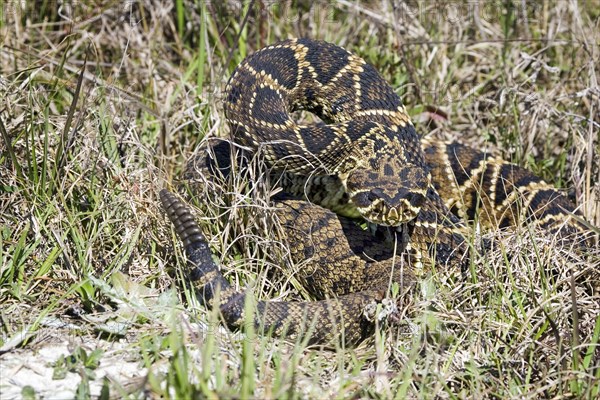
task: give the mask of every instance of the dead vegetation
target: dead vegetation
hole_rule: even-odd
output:
[[[593,248],[587,257],[556,246],[552,239],[525,229],[517,234],[493,233],[499,245],[490,252],[474,258],[468,275],[434,269],[421,284],[401,326],[386,327],[358,349],[319,350],[225,331],[218,325],[218,317],[200,307],[190,320],[170,286],[179,278],[173,267],[183,259],[157,203],[159,188],[176,184],[186,162],[204,135],[226,135],[220,94],[231,71],[248,53],[279,39],[302,36],[328,40],[356,52],[376,67],[401,95],[420,133],[455,138],[480,148],[487,147],[565,189],[593,225],[600,226],[600,126],[598,72],[600,13],[592,2],[543,1],[473,2],[330,1],[168,2],[142,0],[134,2],[90,1],[6,2],[2,4],[0,64],[0,294],[2,325],[0,340],[2,371],[0,390],[6,396],[98,395],[251,397],[482,397],[597,397],[600,377],[600,308],[597,287],[600,254]],[[209,196],[199,207],[201,220],[233,283],[242,288],[253,285],[258,297],[291,299],[306,296],[285,266],[286,252],[270,229],[263,190],[242,197],[241,183],[230,191],[238,205],[227,219],[216,206],[222,199]],[[63,368],[69,371],[62,380],[23,380],[20,374],[34,370],[47,375]],[[117,363],[128,367],[120,372],[104,368]]]

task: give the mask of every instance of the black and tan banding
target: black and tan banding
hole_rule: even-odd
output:
[[[524,168],[500,159],[457,142],[442,142],[427,137],[422,140],[427,165],[431,168],[433,183],[447,208],[460,218],[466,221],[476,220],[485,229],[490,231],[527,224],[531,227],[554,233],[557,237],[575,240],[581,240],[584,244],[591,240],[593,233],[585,223],[581,214],[568,198],[555,188]]]
[[[331,343],[335,340],[342,340],[347,344],[357,343],[372,333],[374,325],[369,316],[364,313],[367,306],[378,304],[385,298],[392,283],[397,283],[402,288],[409,288],[414,282],[414,276],[400,268],[399,256],[386,244],[385,240],[376,238],[347,219],[340,220],[336,214],[323,208],[299,200],[287,200],[279,203],[275,213],[286,233],[286,239],[293,260],[302,266],[297,277],[318,301],[294,302],[256,300],[253,322],[260,332],[293,339],[307,339],[309,343]],[[160,193],[161,201],[183,245],[189,264],[187,275],[196,292],[199,301],[210,308],[218,308],[227,326],[233,329],[242,328],[249,318],[245,314],[248,292],[235,290],[224,277],[213,260],[206,241],[188,207],[172,193],[162,189]]]
[[[352,203],[362,216],[373,223],[397,226],[414,219],[423,203],[431,179],[425,165],[418,137],[399,97],[374,69],[360,58],[341,48],[328,43],[298,38],[261,49],[250,56],[236,68],[227,86],[224,107],[226,116],[236,142],[262,152],[272,167],[299,175],[334,175],[339,178]],[[298,124],[291,113],[300,109],[310,111],[323,120],[309,125]]]
[[[306,39],[293,39],[267,47],[248,57],[236,68],[227,86],[224,107],[231,130],[231,141],[263,156],[273,172],[272,179],[288,194],[276,203],[275,214],[285,231],[284,238],[295,262],[301,266],[297,277],[318,301],[300,302],[257,301],[254,324],[265,331],[295,339],[310,334],[312,342],[324,342],[343,336],[347,343],[354,343],[372,332],[373,325],[364,314],[365,306],[380,303],[393,282],[408,289],[426,266],[433,265],[460,268],[468,261],[467,222],[475,220],[484,228],[492,230],[529,224],[572,240],[579,237],[585,247],[591,235],[578,211],[565,196],[527,170],[461,144],[419,138],[400,99],[380,75],[360,58],[333,44]],[[163,190],[160,197],[183,243],[190,263],[189,278],[193,281],[200,299],[210,307],[218,307],[229,327],[238,328],[245,322],[244,309],[247,294],[232,288],[212,260],[206,242],[188,209],[176,197]],[[220,142],[189,162],[185,177],[193,188],[197,181],[220,179],[232,172],[229,142]],[[313,112],[321,121],[308,125],[298,124],[291,113],[297,110]],[[374,234],[361,228],[355,221],[374,225]]]

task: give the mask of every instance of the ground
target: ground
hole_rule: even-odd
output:
[[[233,68],[248,54],[281,38],[308,37],[330,41],[353,51],[375,66],[402,98],[420,134],[457,139],[529,168],[567,194],[593,226],[600,226],[600,90],[599,81],[600,5],[597,1],[408,2],[398,1],[281,1],[133,1],[6,1],[0,4],[0,269],[0,398],[142,397],[339,398],[559,398],[595,398],[600,392],[600,301],[598,291],[599,254],[596,248],[582,253],[562,246],[540,232],[482,232],[496,244],[488,253],[474,256],[467,274],[432,268],[409,301],[400,325],[385,325],[358,348],[321,349],[224,329],[218,315],[196,305],[181,285],[182,251],[158,204],[158,191],[164,187],[176,187],[186,161],[205,135],[227,135],[222,106],[222,91]],[[286,270],[286,251],[265,223],[264,199],[242,198],[229,219],[220,218],[213,198],[196,205],[199,220],[229,280],[240,288],[251,287],[259,298],[297,299],[308,296]]]

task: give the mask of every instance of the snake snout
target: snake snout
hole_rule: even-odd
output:
[[[413,191],[405,189],[397,192],[395,196],[389,196],[382,198],[382,204],[380,206],[382,215],[386,225],[393,226],[397,226],[401,224],[406,223],[416,218],[421,208],[424,204],[426,199],[424,194],[418,191]]]
[[[389,220],[391,224],[395,225],[400,223],[402,222],[400,216],[401,215],[398,211],[396,207],[393,207],[389,209],[388,214],[388,220]]]
[[[382,171],[357,170],[352,172],[344,182],[351,201],[363,218],[372,223],[390,226],[395,226],[412,221],[418,214],[421,208],[426,202],[425,194],[429,183],[428,175],[424,174],[422,169],[414,167],[404,167],[398,175],[385,176],[386,169]]]

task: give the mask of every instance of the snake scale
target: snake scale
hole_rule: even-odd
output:
[[[418,135],[399,97],[374,68],[359,57],[333,44],[309,39],[292,39],[266,47],[246,58],[234,71],[226,88],[224,106],[233,141],[254,153],[259,151],[287,194],[275,207],[275,213],[285,230],[285,237],[294,262],[303,264],[298,277],[317,300],[304,302],[256,301],[254,323],[261,331],[289,338],[307,338],[310,342],[321,343],[341,339],[348,344],[358,342],[373,332],[372,307],[382,302],[394,282],[404,291],[412,286],[424,267],[433,263],[455,267],[463,265],[468,254],[466,221],[477,219],[484,228],[495,229],[530,223],[568,239],[589,232],[578,211],[567,198],[529,171],[458,143],[438,142]],[[177,197],[166,190],[161,190],[161,201],[183,244],[190,266],[189,277],[196,289],[198,298],[210,308],[218,307],[226,324],[233,329],[242,327],[247,318],[244,312],[249,293],[236,290],[224,277],[212,259],[207,243],[189,208]],[[204,155],[189,162],[190,176],[212,174],[230,159],[227,147],[217,158]],[[304,109],[321,119],[311,124],[298,124],[292,113]],[[362,228],[355,220],[362,220],[374,227],[373,232]]]

